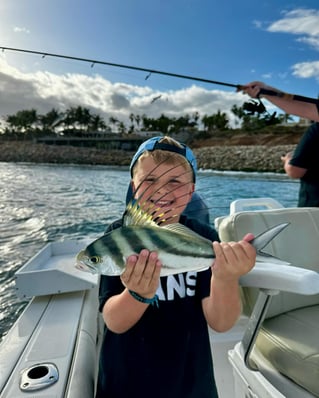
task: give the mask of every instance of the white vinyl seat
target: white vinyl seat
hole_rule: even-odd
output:
[[[254,342],[249,361],[252,369],[256,370],[263,374],[278,390],[285,397],[319,397],[319,262],[319,208],[281,208],[257,211],[241,211],[230,215],[222,219],[219,225],[219,234],[222,241],[238,241],[248,232],[258,235],[271,227],[284,222],[291,224],[271,241],[264,251],[291,264],[289,265],[265,264],[257,263],[254,270],[241,279],[246,287],[242,287],[243,310],[249,317],[253,310],[258,312],[256,303],[261,291],[271,295],[271,300]],[[307,275],[307,283],[303,278]]]

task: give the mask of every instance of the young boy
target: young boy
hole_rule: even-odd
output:
[[[251,270],[255,262],[255,249],[247,242],[253,238],[249,233],[241,242],[218,243],[218,234],[209,224],[202,224],[195,219],[185,217],[182,213],[190,200],[195,188],[196,170],[196,161],[191,149],[168,137],[156,137],[148,140],[141,145],[131,162],[132,189],[140,207],[152,214],[153,219],[163,225],[170,223],[180,223],[211,240],[216,256],[211,268],[202,272],[190,272],[160,277],[161,263],[156,253],[144,249],[137,255],[133,255],[128,258],[125,272],[119,277],[101,276],[100,295],[100,306],[106,326],[104,339],[101,350],[98,383],[96,397],[121,398],[133,397],[146,398],[218,398],[213,372],[213,368],[207,324],[216,331],[222,332],[231,328],[240,314],[241,308],[239,293],[239,277]],[[109,226],[108,231],[121,226],[121,219]],[[158,306],[155,305],[155,297],[158,297]]]

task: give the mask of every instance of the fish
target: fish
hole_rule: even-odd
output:
[[[134,204],[130,203],[127,208],[123,218],[123,225],[109,232],[92,242],[83,250],[79,252],[76,258],[76,268],[83,271],[111,276],[118,276],[124,272],[127,258],[133,254],[139,254],[142,249],[157,252],[159,258],[162,263],[161,276],[164,276],[191,271],[202,271],[211,267],[215,257],[212,242],[182,224],[176,223],[160,226],[154,221],[150,215]],[[286,222],[271,227],[250,241],[256,250],[258,261],[270,261],[283,264],[287,263],[261,250],[290,224]]]

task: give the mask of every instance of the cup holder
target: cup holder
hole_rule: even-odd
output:
[[[54,364],[50,363],[39,363],[23,370],[21,373],[20,386],[21,391],[33,391],[43,389],[49,387],[57,381],[59,377],[58,369]]]

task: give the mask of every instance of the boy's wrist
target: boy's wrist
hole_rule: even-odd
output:
[[[156,293],[153,297],[149,298],[144,297],[133,291],[128,289],[128,291],[133,298],[138,301],[145,304],[150,304],[150,305],[158,307],[158,297]]]

